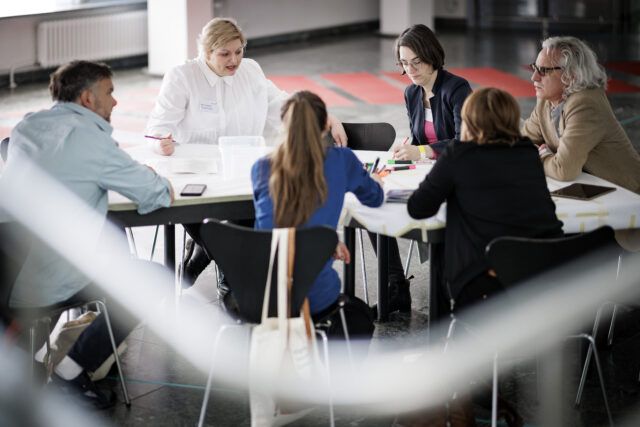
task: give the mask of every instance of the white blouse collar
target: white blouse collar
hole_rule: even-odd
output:
[[[221,77],[219,76],[209,68],[203,55],[202,54],[197,57],[197,63],[199,67],[203,73],[210,86],[214,88],[217,82],[221,80],[229,86],[233,85],[234,76],[229,76]]]

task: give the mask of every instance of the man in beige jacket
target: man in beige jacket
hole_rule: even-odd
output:
[[[615,117],[605,93],[607,77],[605,71],[597,62],[596,55],[585,43],[574,37],[552,37],[543,41],[542,46],[535,63],[531,65],[533,73],[532,77],[537,97],[537,104],[531,115],[524,123],[522,133],[538,145],[546,176],[563,181],[574,180],[582,170],[640,194],[640,156]]]

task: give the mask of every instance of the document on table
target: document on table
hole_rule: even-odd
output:
[[[153,158],[145,161],[144,163],[152,168],[161,175],[184,174],[215,174],[218,172],[217,163],[214,159],[190,158]]]

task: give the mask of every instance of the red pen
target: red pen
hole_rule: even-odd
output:
[[[145,138],[153,139],[158,140],[167,139],[165,138],[156,136],[148,135],[144,135]],[[178,142],[173,139],[171,141],[175,143],[177,143]]]
[[[409,138],[410,137],[406,137],[404,141],[403,140],[402,145],[404,145],[408,142]]]

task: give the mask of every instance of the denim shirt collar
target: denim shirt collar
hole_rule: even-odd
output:
[[[100,116],[94,112],[76,103],[72,102],[59,102],[52,108],[61,108],[70,110],[82,116],[88,120],[92,122],[102,131],[110,135],[112,134],[113,128],[110,123]]]

